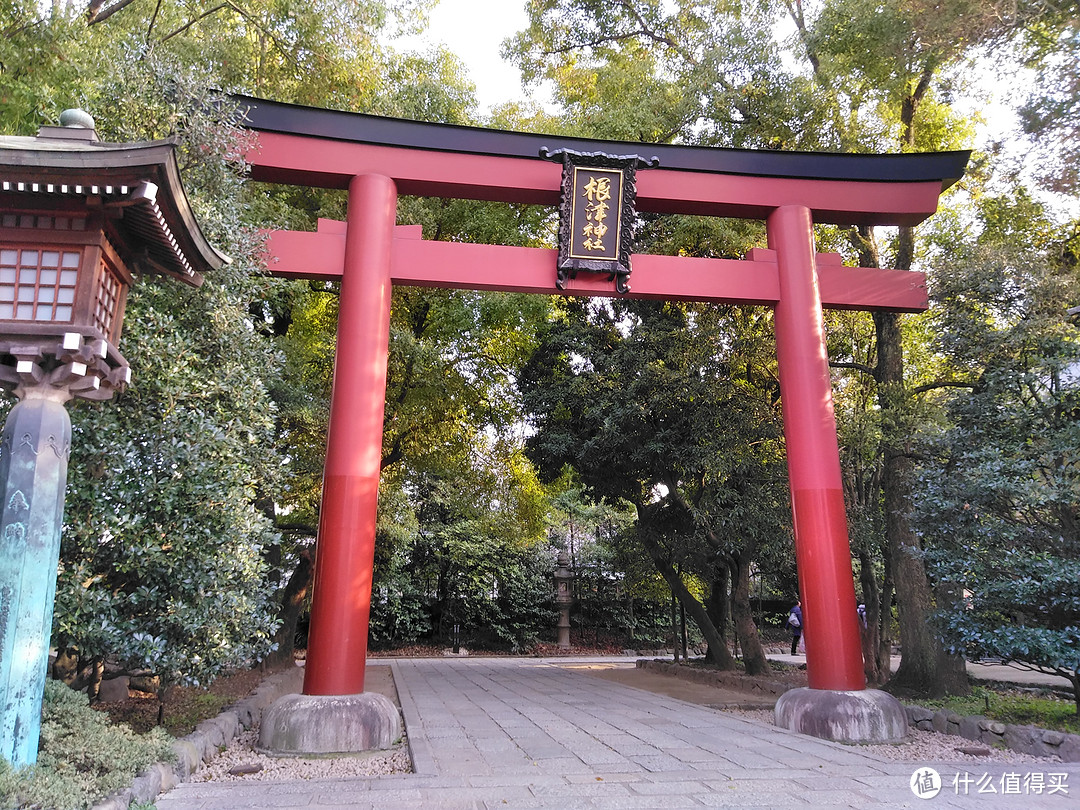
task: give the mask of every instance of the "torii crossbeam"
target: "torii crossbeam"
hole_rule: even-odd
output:
[[[269,272],[284,277],[341,280],[339,327],[304,694],[345,695],[363,692],[384,405],[391,287],[395,284],[550,294],[617,296],[604,276],[579,275],[557,290],[554,250],[422,240],[419,226],[395,226],[396,199],[401,194],[557,205],[562,167],[540,158],[541,148],[656,156],[660,165],[637,174],[637,209],[642,211],[761,219],[767,223],[768,249],[753,249],[743,261],[635,254],[630,297],[709,301],[773,306],[801,597],[808,626],[807,666],[810,689],[847,692],[865,689],[822,308],[916,312],[928,307],[924,277],[917,272],[843,267],[837,254],[818,254],[814,247],[813,224],[915,225],[935,211],[940,193],[963,175],[968,152],[891,155],[787,153],[593,141],[415,122],[302,107],[239,97],[259,143],[247,156],[255,180],[349,190],[348,223],[320,220],[317,232],[273,232],[269,242]]]

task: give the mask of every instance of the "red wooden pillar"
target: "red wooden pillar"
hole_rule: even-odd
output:
[[[779,300],[775,309],[775,328],[799,579],[806,632],[808,685],[813,689],[860,690],[865,688],[834,411],[817,272],[811,213],[807,207],[793,205],[776,208],[767,220],[769,246],[776,251],[779,274]]]
[[[382,175],[355,176],[349,184],[348,219],[341,290],[335,365],[314,580],[313,597],[304,686],[306,695],[342,695],[363,693],[366,660],[387,367],[391,292],[390,262],[397,196],[394,181]]]

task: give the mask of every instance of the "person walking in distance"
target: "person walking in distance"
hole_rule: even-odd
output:
[[[791,651],[791,655],[795,656],[798,652],[798,645],[803,632],[803,619],[801,607],[801,601],[797,599],[795,604],[789,613],[787,623],[788,627],[792,634]]]

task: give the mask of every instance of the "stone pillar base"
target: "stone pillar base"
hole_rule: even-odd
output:
[[[260,752],[276,756],[317,757],[355,754],[372,750],[384,750],[392,747],[402,738],[402,725],[397,707],[384,694],[365,692],[359,694],[330,696],[286,695],[275,702],[264,714],[261,722],[258,745]]]
[[[797,688],[786,692],[778,699],[774,711],[776,725],[811,736],[846,743],[884,743],[899,742],[906,736],[908,725],[906,713],[901,703],[891,695],[879,690],[840,691],[804,688]]]

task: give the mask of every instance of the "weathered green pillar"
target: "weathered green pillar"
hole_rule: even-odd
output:
[[[71,432],[70,420],[63,403],[69,396],[66,391],[54,389],[29,389],[9,413],[0,440],[0,604],[0,754],[17,768],[37,762],[44,682],[47,672]]]

